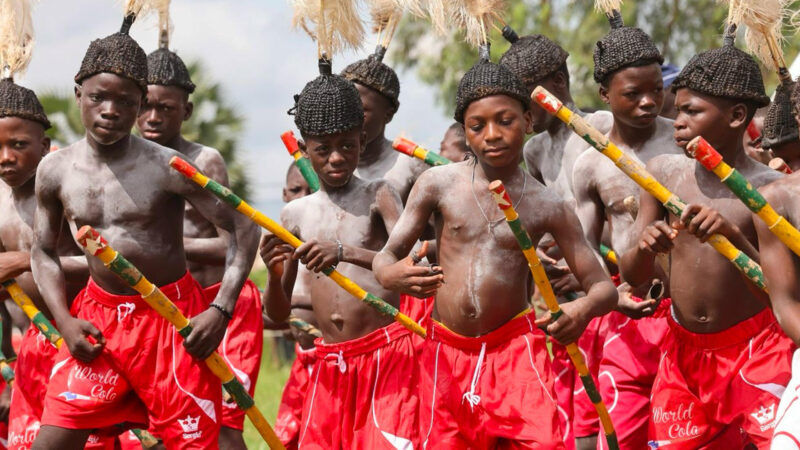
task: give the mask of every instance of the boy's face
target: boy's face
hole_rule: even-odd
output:
[[[365,144],[371,143],[382,135],[385,127],[392,119],[395,112],[392,105],[389,100],[377,91],[358,83],[354,83],[360,95],[363,107],[364,115],[364,131],[366,134],[366,140]]]
[[[144,96],[141,89],[133,80],[110,73],[99,73],[84,80],[81,86],[76,86],[75,91],[76,100],[81,112],[81,119],[89,137],[101,145],[112,145],[129,135],[137,117]]]
[[[183,122],[191,117],[194,105],[188,101],[188,92],[179,87],[175,86],[149,85],[146,99],[139,113],[137,121],[137,126],[143,137],[162,145],[166,145],[180,135]]]
[[[0,178],[9,186],[13,188],[23,185],[34,176],[41,158],[49,151],[50,139],[44,135],[44,127],[37,122],[17,117],[5,117],[0,119]]]
[[[662,108],[664,98],[663,83],[661,69],[657,62],[645,66],[624,68],[613,74],[608,82],[607,87],[600,86],[600,95],[604,102],[610,105],[615,121],[632,128],[647,128],[652,126]]]
[[[321,136],[303,136],[304,144],[301,148],[304,155],[310,160],[315,171],[322,182],[331,187],[340,187],[346,185],[349,181],[358,164],[360,152],[364,150],[364,133],[360,127],[344,132]]]
[[[506,95],[492,95],[475,101],[469,104],[464,114],[465,131],[467,143],[480,161],[494,167],[505,167],[519,164],[521,154],[526,134],[532,132],[532,123],[530,111],[525,111],[519,101]]]
[[[548,113],[535,102],[531,100],[530,112],[531,110],[533,132],[538,133],[546,131],[551,125],[556,118],[552,115]],[[531,93],[536,87],[540,85],[553,94],[561,97],[566,87],[566,79],[560,70],[534,85],[525,85]]]
[[[449,128],[440,144],[440,155],[454,162],[460,162],[464,160],[464,156],[466,153],[466,144],[464,136]]]
[[[298,198],[311,194],[310,188],[297,167],[293,165],[287,176],[286,183],[283,189],[282,196],[283,201],[287,203]]]
[[[747,107],[741,103],[700,93],[689,88],[679,88],[676,93],[675,105],[678,113],[673,125],[675,129],[674,138],[677,145],[685,149],[688,142],[698,136],[703,136],[713,147],[722,148],[735,137],[739,141],[737,145],[741,144],[741,136],[733,132],[731,128],[744,128],[747,114]]]

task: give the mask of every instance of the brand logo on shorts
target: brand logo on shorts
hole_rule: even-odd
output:
[[[699,437],[703,432],[696,422],[694,412],[695,406],[695,402],[690,402],[688,406],[682,403],[678,403],[677,407],[667,408],[659,406],[652,409],[652,418],[657,427],[665,429],[670,442],[687,440]]]
[[[25,415],[20,419],[25,423],[30,424],[22,430],[22,433],[18,433],[10,432],[8,438],[8,444],[25,448],[29,448],[38,434],[40,427],[40,423],[32,416]]]
[[[194,417],[188,416],[184,419],[178,419],[178,421],[183,430],[183,439],[194,439],[198,438],[202,435],[202,431],[198,431],[199,426],[199,422],[200,416]]]
[[[775,427],[775,407],[776,405],[774,401],[768,408],[763,405],[761,405],[757,411],[750,415],[759,423],[761,431],[764,431],[771,428]]]

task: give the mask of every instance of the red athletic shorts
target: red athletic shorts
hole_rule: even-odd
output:
[[[422,350],[419,390],[421,403],[420,424],[423,448],[472,449],[504,448],[564,449],[561,426],[562,420],[558,411],[545,335],[534,326],[535,315],[531,312],[513,319],[492,332],[480,337],[466,337],[453,332],[434,320],[429,321],[428,332],[429,338]]]
[[[261,296],[260,292],[254,283],[248,279],[240,292],[233,314],[233,318],[228,324],[225,336],[218,349],[219,353],[231,368],[250,395],[254,395],[261,362],[263,343],[263,321],[261,313]],[[223,401],[221,426],[239,430],[243,429],[245,414],[232,400],[229,402]],[[218,283],[203,289],[208,303],[213,302],[219,290],[220,284]]]
[[[551,339],[553,357],[551,365],[554,376],[554,386],[557,396],[559,412],[563,420],[562,425],[566,449],[571,450],[575,448],[575,437],[596,436],[599,430],[599,420],[594,406],[585,391],[576,369],[567,352],[566,347]],[[602,349],[603,337],[600,333],[605,316],[592,318],[577,342],[588,368],[594,379],[597,387],[597,379],[599,364],[602,357]]]
[[[649,443],[651,448],[680,449],[739,449],[752,442],[762,449],[768,448],[775,427],[778,404],[790,379],[790,363],[795,346],[783,333],[768,307],[753,316],[719,333],[699,334],[690,332],[676,323],[672,316],[668,316],[669,329],[662,347],[663,354],[652,391]]]
[[[122,424],[123,428],[147,428],[148,419],[168,448],[217,448],[222,397],[220,382],[203,363],[192,358],[185,350],[175,328],[147,305],[138,295],[124,296],[107,293],[90,279],[87,287],[78,296],[72,306],[73,315],[92,322],[104,335],[106,344],[102,354],[88,365],[71,358],[66,345],[59,350],[48,387],[42,424],[74,429],[101,429]],[[188,318],[205,310],[208,304],[199,285],[188,272],[180,280],[160,288]]]
[[[399,323],[394,322],[359,338],[335,344],[324,344],[319,337],[316,341],[316,362],[311,375],[311,380],[305,400],[299,442],[300,449],[412,449],[418,441],[418,368],[410,333]]]
[[[303,407],[314,365],[316,361],[316,348],[304,350],[296,343],[295,348],[296,357],[284,388],[276,420],[275,431],[280,440],[288,450],[297,449],[301,424]]]
[[[661,356],[661,346],[669,327],[666,318],[669,314],[671,300],[667,298],[661,301],[653,315],[636,320],[614,310],[606,316],[601,333],[604,339],[598,377],[601,396],[608,410],[615,428],[620,448],[624,450],[637,450],[646,448],[648,440],[648,422],[651,392]],[[598,439],[598,449],[608,448],[605,440],[601,435]]]
[[[792,378],[785,392],[781,399],[776,416],[777,417],[774,434],[772,440],[771,449],[776,450],[796,450],[800,449],[800,350],[795,350],[792,360]]]

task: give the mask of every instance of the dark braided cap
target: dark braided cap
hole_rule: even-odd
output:
[[[673,93],[681,88],[688,88],[707,95],[738,100],[753,102],[757,107],[763,107],[768,105],[770,101],[766,94],[760,69],[757,63],[751,56],[735,47],[732,43],[726,43],[723,47],[703,52],[694,56],[682,70],[671,86]]]
[[[500,58],[499,63],[507,68],[527,85],[536,85],[562,67],[570,54],[556,43],[541,34],[535,34],[520,38],[512,43],[510,47]]]
[[[364,117],[363,108],[359,93],[354,84],[340,76],[324,72],[320,76],[308,83],[306,85],[300,94],[295,96],[295,107],[288,112],[295,115],[295,124],[303,135],[318,136],[334,134],[348,131],[363,125]]]
[[[175,53],[166,48],[159,48],[147,56],[147,83],[153,85],[176,86],[185,90],[189,93],[194,92],[196,86],[191,80],[189,72],[186,66],[180,57]]]
[[[100,73],[112,73],[132,80],[138,84],[143,92],[147,92],[147,55],[137,42],[126,33],[118,32],[101,39],[92,41],[85,55],[80,68],[74,79],[77,84],[82,84],[83,80]]]
[[[800,112],[800,76],[795,82],[791,94],[792,113],[796,113]]]
[[[617,28],[612,28],[608,34],[596,43],[593,56],[594,62],[594,80],[598,83],[604,83],[610,75],[617,71],[627,67],[643,66],[654,63],[662,64],[664,60],[651,38],[641,29],[633,27],[622,26]]]
[[[51,125],[35,93],[31,90],[16,84],[10,79],[0,80],[0,118],[5,117],[18,117],[40,123],[47,130]]]
[[[798,141],[798,128],[793,115],[790,95],[795,83],[789,85],[780,84],[777,88],[774,99],[768,110],[767,114],[764,120],[762,147],[768,149],[792,141]]]
[[[459,123],[464,123],[464,114],[470,103],[483,98],[495,95],[505,95],[513,98],[521,102],[524,110],[529,110],[530,101],[528,90],[520,79],[513,74],[509,69],[501,65],[493,63],[486,59],[481,58],[471,69],[467,71],[460,81],[456,96],[456,105],[454,117]]]
[[[349,65],[342,71],[341,76],[350,81],[361,84],[378,92],[388,99],[396,111],[399,106],[399,99],[400,85],[399,80],[394,70],[382,62],[382,52],[379,51],[366,58],[355,62]],[[381,49],[386,50],[379,46],[379,50]]]

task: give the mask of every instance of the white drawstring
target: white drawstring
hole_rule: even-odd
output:
[[[343,353],[340,349],[339,353],[330,353],[325,356],[325,360],[329,361],[334,363],[334,365],[338,366],[340,372],[343,374],[347,371],[347,365],[343,357]]]
[[[127,303],[122,303],[117,305],[117,318],[118,322],[120,322],[132,313],[133,313],[136,308],[136,304],[129,302],[125,302]]]
[[[462,400],[462,404],[465,399],[470,405],[472,411],[474,407],[479,404],[481,399],[479,395],[475,394],[475,392],[480,376],[480,370],[484,360],[486,347],[485,341],[481,346],[476,368],[471,382],[470,391],[464,393]]]

